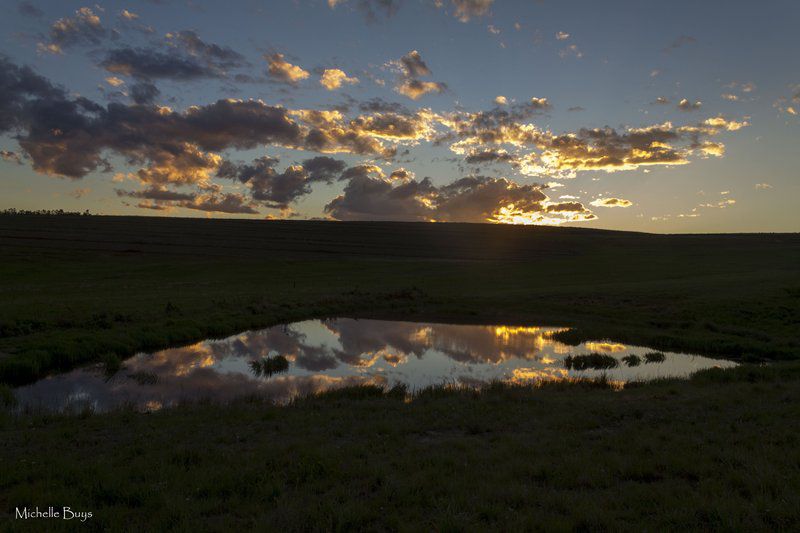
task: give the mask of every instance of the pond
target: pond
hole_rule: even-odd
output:
[[[264,396],[278,402],[347,385],[374,384],[390,387],[401,382],[412,391],[431,385],[447,383],[475,386],[495,379],[523,383],[532,380],[606,376],[615,382],[643,381],[664,377],[686,377],[700,369],[736,366],[730,361],[655,350],[605,341],[587,342],[574,347],[557,341],[553,336],[567,328],[488,325],[461,325],[339,318],[305,321],[246,332],[219,340],[208,340],[180,348],[138,354],[125,361],[116,373],[109,376],[101,364],[46,378],[16,391],[19,407],[64,410],[90,408],[101,411],[128,404],[143,410],[154,410],[189,400],[210,399],[223,402],[247,395]]]

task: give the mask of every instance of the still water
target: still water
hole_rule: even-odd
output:
[[[260,395],[283,403],[295,397],[349,385],[366,384],[392,385],[402,383],[412,390],[435,384],[448,383],[476,385],[493,380],[517,382],[574,377],[597,377],[604,374],[611,380],[622,382],[646,380],[661,377],[685,377],[702,368],[736,366],[733,362],[665,351],[663,361],[647,362],[645,355],[655,350],[599,340],[572,347],[557,341],[552,336],[565,328],[482,325],[460,325],[338,318],[306,321],[246,332],[220,340],[208,340],[184,347],[139,354],[125,361],[119,371],[110,376],[98,365],[43,379],[31,385],[16,390],[20,408],[35,407],[55,410],[91,408],[100,411],[123,405],[133,405],[142,410],[154,410],[189,400],[208,399],[223,401],[247,395]],[[578,370],[569,367],[568,355],[603,354],[615,359],[613,368]],[[253,362],[281,355],[289,361],[288,369],[268,376],[254,369]],[[632,367],[631,355],[639,355],[642,362]]]

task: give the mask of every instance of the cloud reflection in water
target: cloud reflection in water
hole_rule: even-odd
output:
[[[184,347],[137,355],[127,360],[115,376],[106,378],[97,366],[47,378],[16,391],[21,405],[60,409],[70,406],[90,405],[98,411],[129,403],[141,409],[155,409],[189,400],[208,398],[222,402],[249,395],[258,395],[280,402],[342,386],[362,384],[391,385],[404,382],[412,389],[445,382],[473,385],[496,379],[518,382],[583,376],[596,377],[604,372],[593,370],[575,371],[564,368],[564,359],[569,355],[599,352],[618,359],[634,354],[641,356],[653,350],[604,341],[568,346],[553,339],[553,335],[564,328],[461,325],[349,319],[312,320],[243,333],[221,340],[208,340]],[[665,362],[634,367],[622,364],[605,372],[610,379],[621,382],[671,376],[686,376],[697,370],[717,366],[733,366],[732,362],[682,354],[667,353]],[[283,355],[289,362],[288,372],[267,377],[254,375],[251,368],[253,360]]]

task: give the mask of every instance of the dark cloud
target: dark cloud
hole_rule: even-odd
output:
[[[543,208],[542,204],[547,198],[538,185],[520,185],[504,178],[491,178],[480,176],[470,176],[456,181],[440,188],[440,194],[436,202],[436,220],[458,222],[483,222],[496,219],[501,209],[513,205],[516,210],[530,214],[541,212]]]
[[[257,214],[258,212],[255,205],[244,196],[237,193],[213,194],[200,195],[191,200],[185,200],[174,204],[180,207],[196,210],[211,212],[219,212],[233,214]]]
[[[168,35],[168,41],[169,45],[190,56],[198,58],[208,65],[212,66],[218,70],[225,70],[243,66],[247,64],[244,58],[241,54],[230,48],[203,41],[194,31],[187,30]]]
[[[279,173],[275,168],[278,162],[277,158],[267,157],[256,158],[251,164],[235,164],[228,161],[221,163],[216,176],[238,181],[247,185],[250,189],[252,198],[260,204],[273,209],[287,209],[289,204],[310,193],[312,184],[316,182],[331,182],[340,177],[345,168],[345,162],[324,156],[320,156],[303,161],[303,165],[291,165]]]
[[[130,87],[130,96],[133,101],[138,104],[149,104],[153,103],[160,93],[159,89],[155,85],[148,81],[140,81]]]
[[[427,65],[422,59],[418,51],[412,50],[394,63],[399,69],[401,73],[400,78],[395,88],[396,92],[405,96],[413,100],[416,100],[428,93],[441,93],[447,90],[447,85],[441,82],[423,81],[417,78],[431,75],[431,71]]]
[[[399,60],[405,75],[411,78],[417,78],[430,75],[431,72],[426,63],[422,59],[418,51],[416,49],[401,57]]]
[[[217,78],[224,77],[224,72],[217,69],[210,65],[198,61],[194,58],[145,48],[119,48],[108,51],[100,64],[104,68],[109,72],[144,79],[169,79],[183,81],[205,78]]]
[[[359,103],[358,107],[362,112],[373,113],[385,113],[410,114],[410,110],[402,104],[393,102],[388,102],[378,97],[376,97],[364,102]]]
[[[540,185],[520,185],[504,178],[492,178],[481,176],[472,176],[460,179],[441,187],[435,187],[428,177],[420,181],[409,178],[393,181],[362,173],[352,176],[342,194],[325,206],[325,211],[333,218],[341,220],[384,220],[407,221],[557,223],[568,221],[591,220],[595,216],[581,204],[563,205],[561,209],[547,210],[550,204]]]
[[[516,161],[517,158],[513,155],[503,150],[495,149],[489,149],[485,150],[475,150],[469,153],[465,159],[468,164],[502,163],[508,163]]]
[[[161,186],[151,186],[146,189],[137,191],[129,191],[116,189],[117,196],[146,200],[135,204],[139,208],[161,210],[167,210],[178,207],[209,212],[217,212],[233,214],[258,214],[256,203],[242,194],[236,193],[221,193],[217,191],[205,192],[196,192],[186,193],[167,189]]]
[[[384,174],[379,166],[368,164],[360,164],[348,168],[340,175],[339,179],[343,181],[361,178],[368,178],[374,175],[382,178]]]
[[[346,166],[346,162],[326,156],[318,156],[313,158],[304,160],[302,165],[308,174],[308,180],[312,182],[318,181],[322,182],[331,183],[340,176]]]
[[[325,206],[325,212],[335,219],[344,220],[387,220],[410,221],[429,221],[432,213],[430,208],[423,200],[436,191],[428,177],[420,182],[411,181],[395,185],[383,179],[360,175],[349,180],[342,195],[335,198]]]
[[[247,65],[242,55],[232,49],[204,41],[193,31],[187,31],[168,33],[162,48],[121,47],[107,51],[100,65],[108,71],[117,74],[129,76],[142,80],[167,79],[181,81],[187,81],[208,78],[224,79],[228,77],[229,70]]]
[[[548,205],[546,209],[548,213],[555,213],[567,211],[572,212],[578,211],[582,211],[586,208],[579,202],[562,202]]]
[[[204,152],[217,152],[229,148],[245,149],[268,144],[301,147],[306,145],[305,130],[290,116],[285,108],[270,106],[258,101],[222,100],[203,106],[191,107],[183,113],[151,106],[111,103],[105,108],[83,98],[73,98],[27,67],[17,67],[4,58],[0,58],[0,132],[16,131],[19,145],[30,156],[36,171],[78,179],[97,168],[108,169],[108,164],[101,155],[105,151],[117,152],[134,164],[148,163],[148,168],[140,172],[140,179],[160,182],[177,180],[183,182],[201,181],[208,171],[217,167],[216,158]]]
[[[177,201],[189,201],[195,198],[197,194],[189,193],[183,193],[155,186],[143,190],[137,191],[129,191],[118,189],[115,190],[117,196],[168,202]]]

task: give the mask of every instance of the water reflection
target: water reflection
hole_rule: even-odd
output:
[[[703,368],[734,366],[732,362],[667,352],[660,361],[651,349],[602,341],[572,347],[552,339],[560,328],[458,325],[351,319],[309,320],[245,333],[220,340],[209,340],[189,346],[133,356],[113,377],[104,376],[102,367],[95,366],[48,378],[16,391],[20,405],[58,409],[87,405],[99,411],[130,403],[141,409],[156,409],[183,401],[207,398],[223,401],[247,395],[265,396],[279,402],[341,386],[360,384],[392,385],[405,382],[412,389],[445,382],[475,385],[496,379],[520,382],[532,380],[606,376],[620,382],[686,375]],[[597,361],[605,361],[598,369],[589,364],[575,364],[575,355],[597,354]]]

